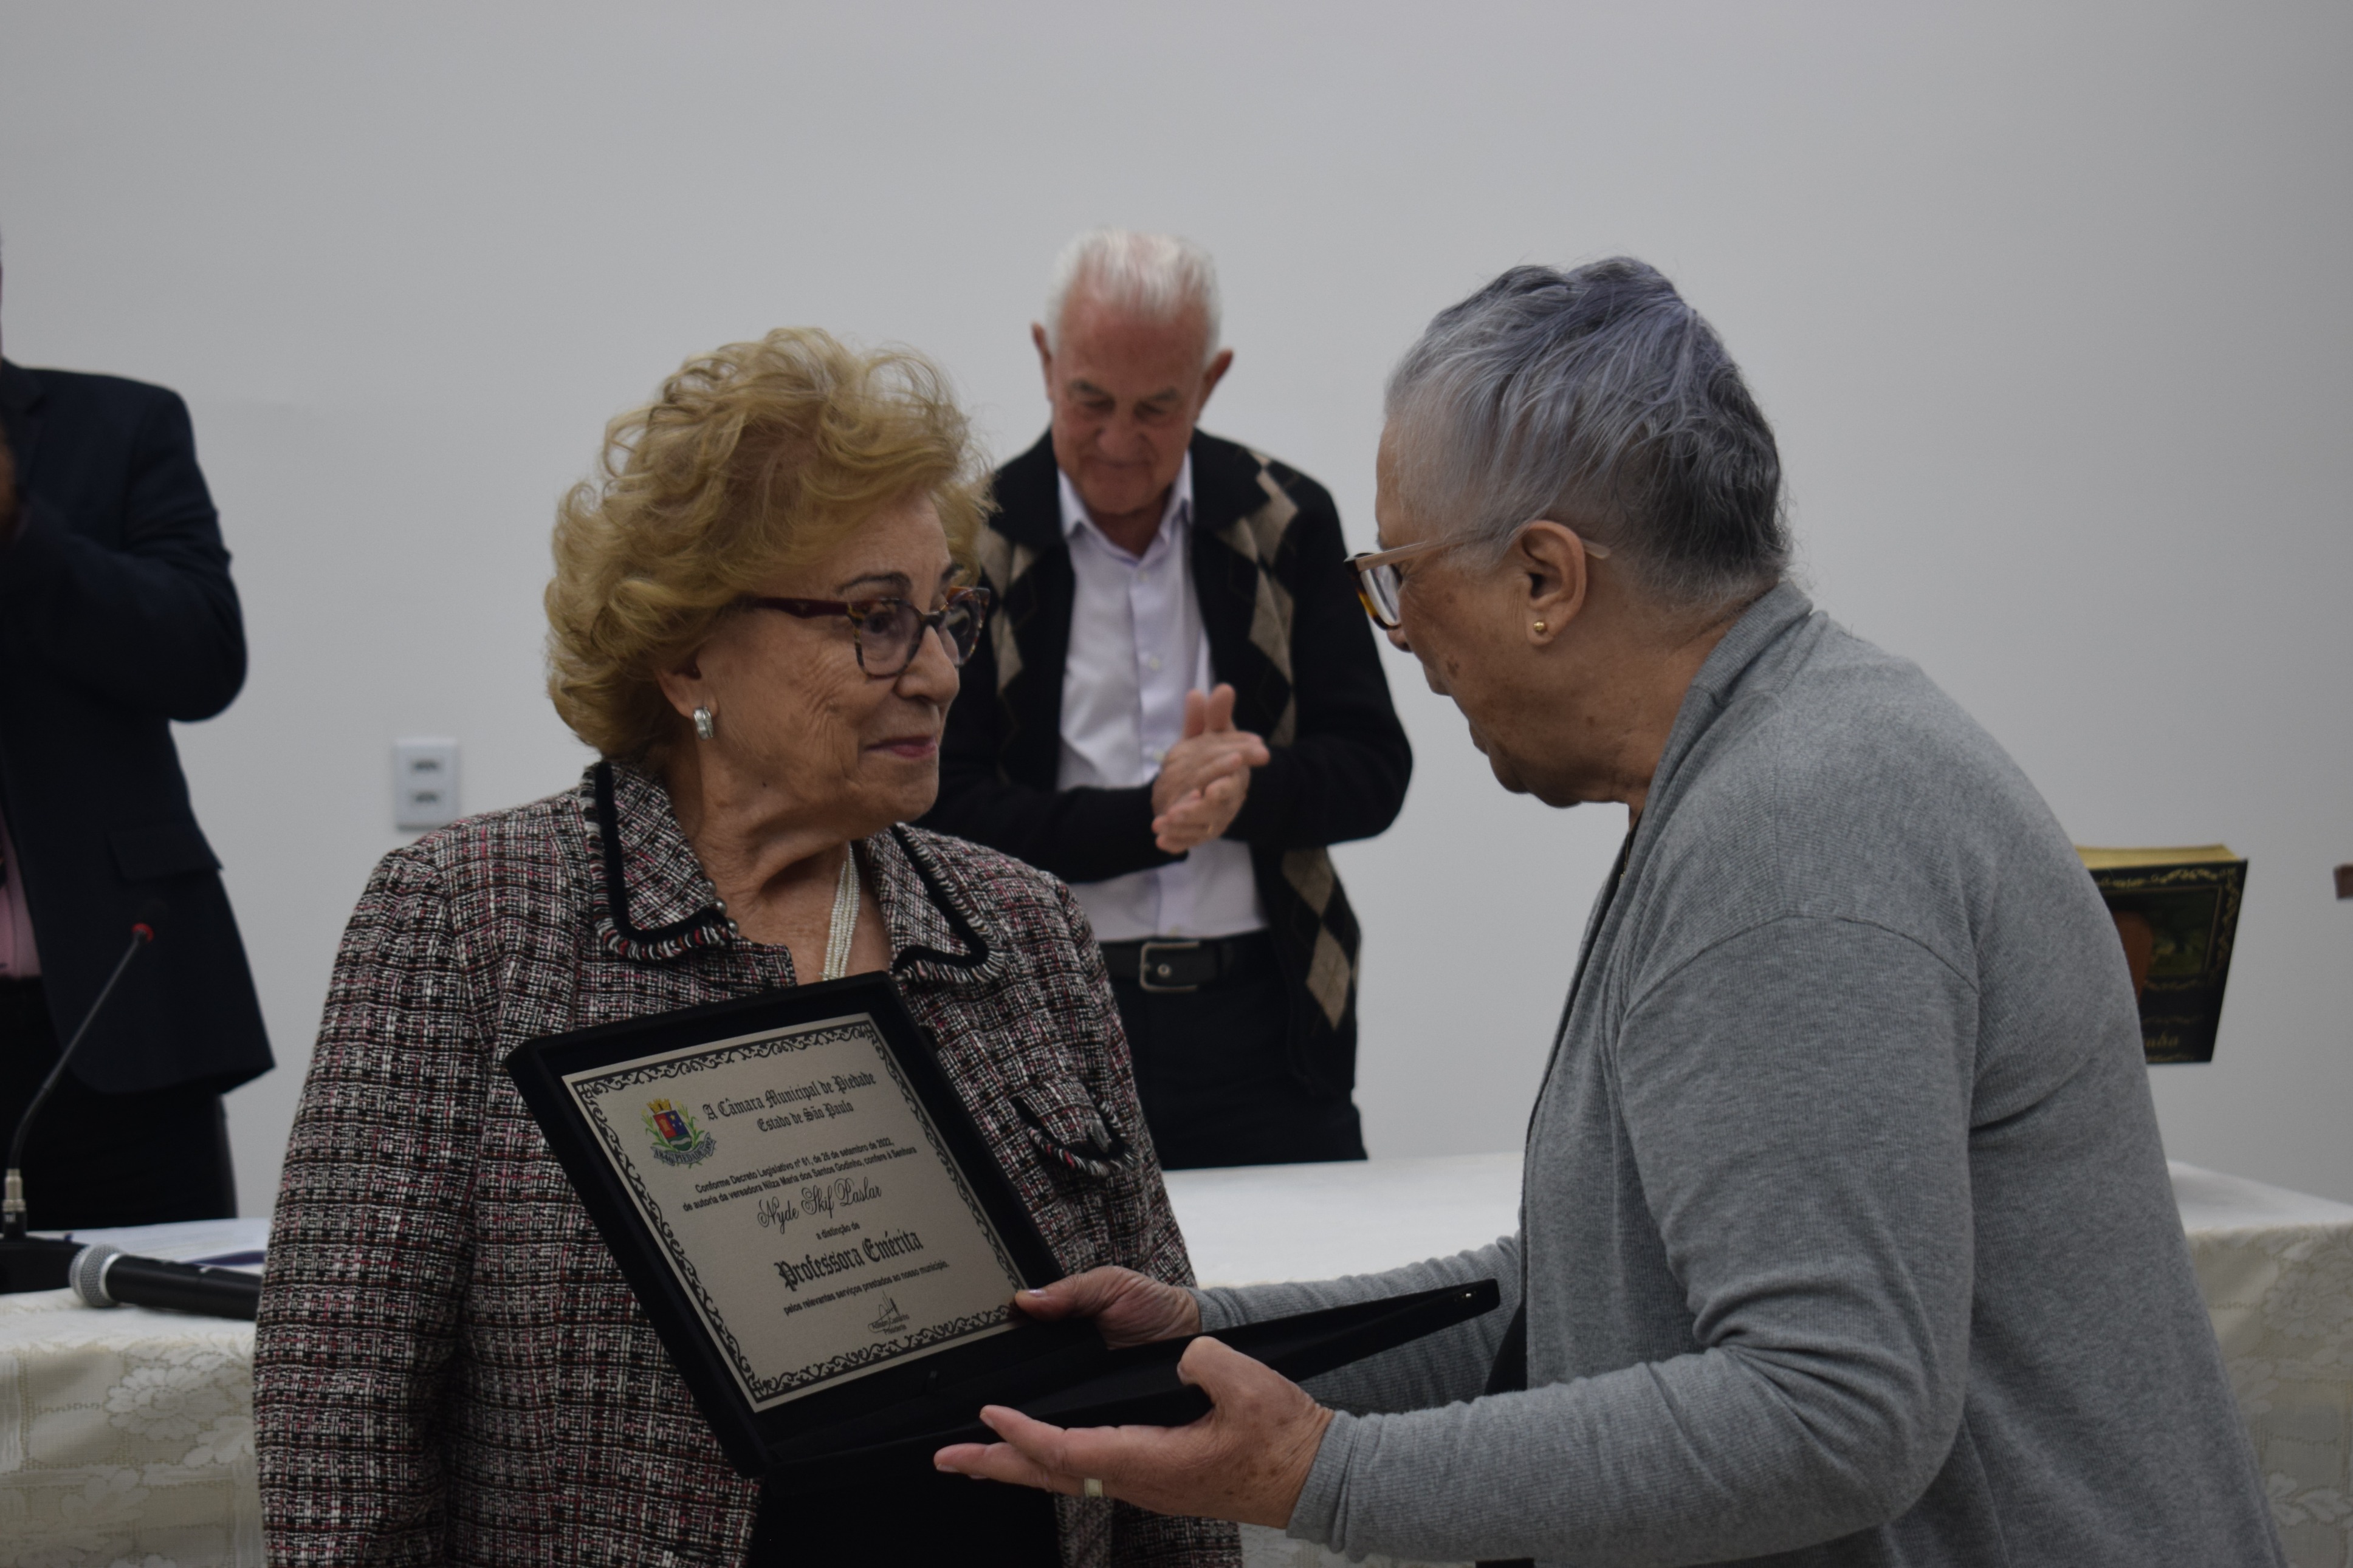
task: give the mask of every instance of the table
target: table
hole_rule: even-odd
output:
[[[2200,1289],[2215,1326],[2241,1407],[2249,1424],[2271,1506],[2291,1563],[2314,1568],[2353,1566],[2353,1207],[2175,1163],[2171,1172]]]
[[[153,1568],[259,1568],[262,1562],[251,1426],[251,1325],[131,1309],[91,1311],[63,1291],[0,1298],[0,1564]],[[2176,1163],[2172,1176],[2192,1255],[2292,1562],[2313,1568],[2353,1566],[2353,1207]],[[1171,1173],[1167,1183],[1202,1279],[1222,1285],[1366,1271],[1480,1245],[1517,1226],[1519,1156],[1500,1154]],[[211,1258],[259,1245],[262,1221],[195,1232],[181,1227],[104,1238],[155,1255]],[[1244,1531],[1249,1568],[1324,1568],[1338,1560],[1271,1530]]]
[[[133,1308],[98,1311],[63,1290],[0,1297],[0,1568],[32,1564],[101,1568],[263,1568],[252,1413],[252,1324]],[[87,1233],[128,1250],[191,1261],[225,1261],[258,1251],[267,1238],[266,1220]]]

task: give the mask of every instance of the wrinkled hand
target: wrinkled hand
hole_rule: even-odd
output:
[[[1287,1526],[1333,1415],[1290,1380],[1210,1337],[1193,1341],[1177,1367],[1184,1381],[1203,1390],[1214,1404],[1209,1414],[1183,1427],[1139,1426],[1062,1429],[1002,1406],[985,1406],[980,1416],[1002,1441],[951,1446],[934,1455],[940,1470],[1078,1495],[1090,1477],[1100,1480],[1106,1495],[1165,1514],[1216,1518],[1279,1528]]]
[[[1164,854],[1178,855],[1221,837],[1242,807],[1247,794],[1247,772],[1218,779],[1205,789],[1194,792],[1168,812],[1154,819],[1155,845]]]
[[[1164,754],[1153,791],[1153,805],[1156,816],[1168,812],[1182,800],[1215,781],[1266,763],[1269,751],[1259,735],[1233,728],[1234,688],[1221,683],[1206,695],[1198,690],[1187,692],[1182,738]]]
[[[1222,683],[1206,696],[1197,690],[1187,693],[1183,738],[1165,753],[1152,794],[1155,843],[1164,853],[1179,854],[1220,836],[1237,816],[1247,795],[1250,769],[1266,764],[1271,755],[1259,735],[1233,728],[1234,689]]]
[[[1050,1322],[1074,1317],[1092,1320],[1105,1344],[1115,1349],[1201,1332],[1198,1305],[1190,1292],[1124,1268],[1103,1267],[1070,1276],[1045,1288],[1024,1291],[1014,1299],[1017,1308],[1029,1316]]]

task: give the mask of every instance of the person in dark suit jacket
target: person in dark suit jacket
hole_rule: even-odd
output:
[[[1071,882],[1105,952],[1155,1144],[1167,1168],[1364,1158],[1354,1089],[1358,926],[1326,847],[1383,832],[1401,808],[1412,759],[1347,568],[1335,506],[1324,488],[1293,468],[1196,428],[1201,407],[1226,369],[1210,258],[1184,240],[1105,230],[1082,237],[1064,253],[1037,342],[1054,417],[1048,436],[996,474],[997,513],[980,545],[983,575],[1001,607],[965,674],[943,738],[941,796],[925,825],[1011,853]]]
[[[134,921],[152,922],[157,939],[133,961],[33,1127],[24,1169],[31,1226],[80,1228],[225,1216],[237,1212],[221,1093],[273,1065],[247,962],[212,851],[195,821],[168,725],[216,715],[239,691],[247,665],[240,611],[184,402],[171,391],[116,377],[22,367],[0,359],[0,1141],[6,1139],[130,942]]]

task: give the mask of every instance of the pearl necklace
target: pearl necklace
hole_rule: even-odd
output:
[[[844,862],[838,882],[828,928],[828,938],[821,977],[825,982],[839,979],[846,975],[860,909],[860,886],[856,866],[854,846],[846,846]]]

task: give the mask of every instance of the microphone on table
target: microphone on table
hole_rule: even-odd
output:
[[[260,1290],[259,1277],[241,1271],[133,1256],[104,1244],[84,1246],[72,1259],[69,1271],[70,1289],[86,1305],[99,1309],[126,1304],[197,1313],[251,1321],[256,1318]]]
[[[0,1293],[58,1288],[66,1283],[66,1271],[78,1247],[75,1243],[27,1237],[26,1227],[26,1210],[21,1170],[28,1133],[40,1109],[62,1080],[71,1059],[137,955],[153,942],[169,908],[162,899],[151,899],[140,907],[126,950],[16,1125],[8,1148],[4,1179],[0,1177]]]

